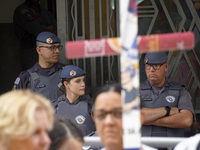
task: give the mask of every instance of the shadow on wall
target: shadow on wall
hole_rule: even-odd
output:
[[[1,54],[0,65],[1,63],[0,72],[0,94],[4,93],[12,89],[13,85],[14,82],[18,75],[21,71],[22,68],[20,60],[19,51],[19,43],[17,38],[14,32],[13,24],[11,23],[1,23],[0,26],[0,48]]]

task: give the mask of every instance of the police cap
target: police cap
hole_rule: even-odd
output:
[[[78,67],[73,65],[68,65],[64,67],[61,73],[61,78],[73,78],[83,76],[86,74],[85,71]]]
[[[150,52],[152,53],[147,53],[145,56],[144,60],[144,64],[161,64],[166,63],[168,59],[166,53],[164,52]]]
[[[50,32],[42,32],[39,34],[38,35],[36,39],[36,41],[43,42],[41,43],[51,44],[60,43],[60,39],[54,34]]]

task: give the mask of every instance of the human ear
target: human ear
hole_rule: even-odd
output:
[[[40,47],[36,47],[36,50],[39,55],[41,51]]]
[[[69,83],[66,81],[63,82],[63,83],[66,88],[68,87]]]
[[[165,68],[166,66],[165,70],[166,72],[169,66],[169,63],[167,61]]]

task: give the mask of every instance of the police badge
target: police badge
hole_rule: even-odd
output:
[[[47,40],[46,38],[46,42],[49,44],[53,43],[53,40],[50,38],[48,38]]]
[[[72,76],[72,77],[76,75],[76,73],[73,69],[71,72],[70,70],[70,76]]]

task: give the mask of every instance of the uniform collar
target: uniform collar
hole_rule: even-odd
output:
[[[167,87],[171,85],[171,82],[167,79],[169,78],[165,78],[165,82],[163,86],[161,87]],[[147,82],[146,80],[147,84],[151,87],[155,85],[151,85],[151,84],[147,78]]]
[[[72,105],[75,105],[79,103],[81,101],[82,101],[86,100],[86,96],[84,95],[79,96],[79,97],[75,102],[71,103],[69,101],[66,96],[66,94],[64,95],[65,97],[64,101],[68,101],[66,102]]]
[[[49,68],[50,70],[47,74],[47,71],[46,73],[43,67],[42,69],[38,62],[34,65],[33,70],[33,71],[41,73],[42,75],[49,76],[56,72],[60,69],[61,69],[61,65],[60,67],[59,63],[54,64],[53,66]]]
[[[167,78],[165,78],[165,82],[163,86],[159,88],[158,86],[158,88],[155,86],[150,84],[149,80],[147,80],[148,85],[151,90],[152,88],[155,93],[159,94],[163,91],[172,84],[169,82]]]

